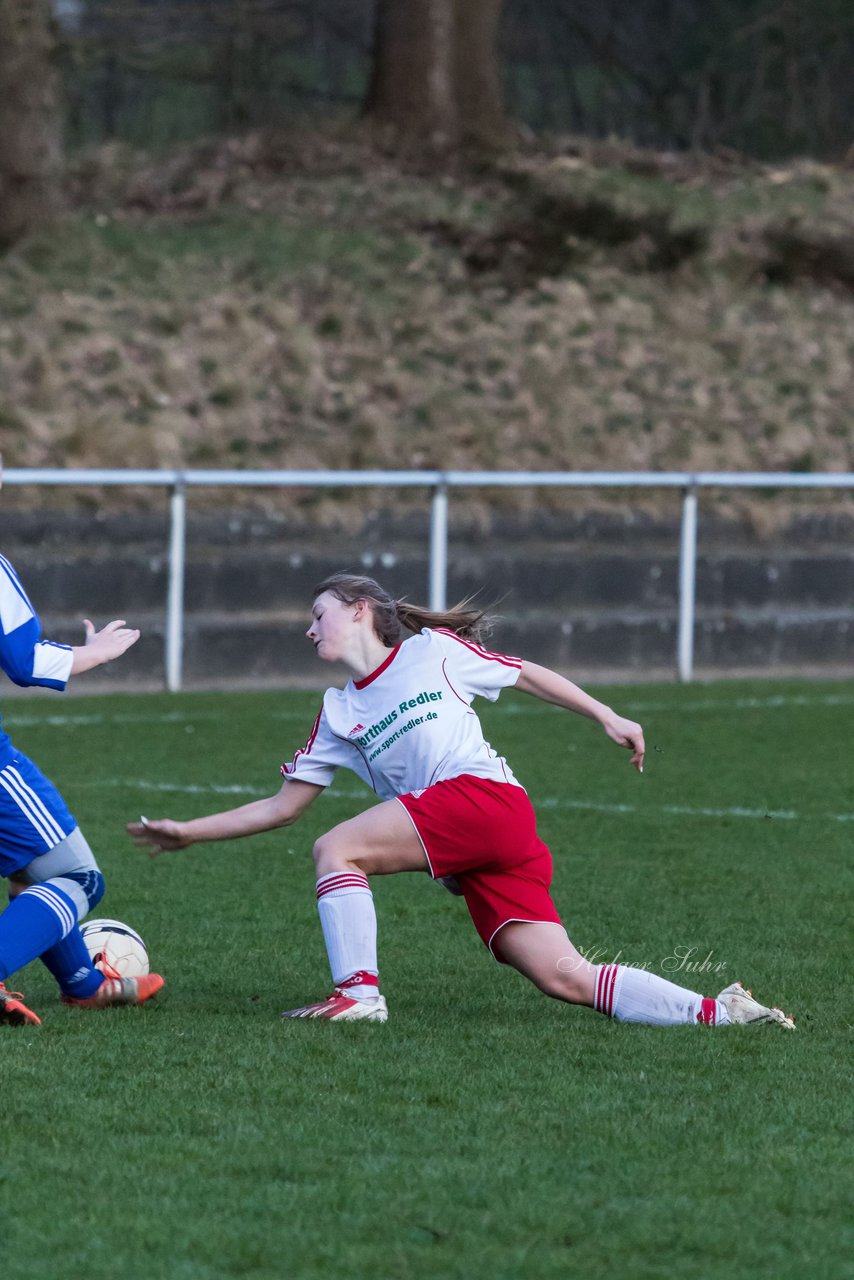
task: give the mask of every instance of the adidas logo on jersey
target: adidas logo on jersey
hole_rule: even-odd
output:
[[[360,722],[350,730],[347,736],[351,737],[356,734],[364,731],[364,727]]]

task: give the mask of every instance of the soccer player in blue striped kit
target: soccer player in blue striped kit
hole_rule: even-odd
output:
[[[104,880],[89,845],[56,788],[27,756],[15,749],[8,735],[0,728],[0,875],[14,878],[15,891],[0,918],[0,1024],[40,1024],[40,1018],[23,1003],[23,995],[6,990],[5,979],[39,956],[58,982],[64,1003],[90,1008],[143,1003],[161,988],[164,980],[154,973],[141,978],[108,978],[93,966],[78,925],[104,893]],[[41,639],[41,624],[12,565],[0,555],[0,667],[15,684],[63,690],[70,677],[118,658],[139,638],[139,632],[115,619],[98,632],[87,619],[85,645],[74,647]]]

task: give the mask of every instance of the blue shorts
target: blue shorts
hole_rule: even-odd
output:
[[[16,751],[0,771],[0,876],[6,877],[52,849],[74,830],[77,824],[56,788],[28,757]]]

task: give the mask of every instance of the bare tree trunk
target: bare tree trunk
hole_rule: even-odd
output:
[[[376,19],[373,75],[364,107],[366,118],[383,129],[404,149],[443,153],[466,147],[493,149],[509,142],[510,128],[503,110],[497,50],[497,36],[502,0],[379,0]]]
[[[60,185],[62,158],[58,76],[53,59],[57,41],[50,0],[0,0],[0,209],[0,245],[12,243],[29,230],[54,220],[61,202]]]

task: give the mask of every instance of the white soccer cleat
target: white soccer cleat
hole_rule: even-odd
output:
[[[744,1024],[765,1022],[777,1024],[785,1029],[796,1030],[794,1019],[776,1007],[766,1007],[760,1004],[740,982],[735,982],[720,992],[717,998],[727,1011],[731,1024]]]
[[[358,1000],[347,995],[343,989],[336,988],[327,1000],[286,1011],[281,1014],[282,1019],[297,1018],[345,1021],[362,1020],[383,1023],[387,1021],[388,1011],[385,998],[381,995],[372,1000]]]

